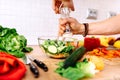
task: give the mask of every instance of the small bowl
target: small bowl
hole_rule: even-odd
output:
[[[58,58],[56,59],[64,58],[68,57],[74,50],[75,49],[77,44],[77,40],[74,38],[69,38],[69,40],[67,41],[63,41],[61,37],[58,38],[57,36],[40,36],[42,37],[38,37],[38,43],[43,52],[44,53],[48,56],[52,58]],[[51,45],[52,44],[51,42],[49,46],[48,44],[47,46],[45,42],[46,41],[53,41],[53,43],[53,44],[54,44],[55,41],[55,45],[54,45]],[[67,52],[68,51],[64,52],[65,49],[64,48],[68,47],[68,45],[71,50]],[[50,46],[52,46],[52,48],[48,47]],[[53,49],[54,47],[55,49]],[[55,50],[55,52],[53,51]],[[57,53],[56,51],[57,49]]]

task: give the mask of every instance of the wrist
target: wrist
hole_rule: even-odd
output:
[[[89,25],[88,23],[83,23],[84,27],[83,37],[86,37],[84,36],[88,35],[88,31]]]
[[[80,24],[79,33],[79,34],[83,34],[85,32],[85,28],[84,24]]]
[[[83,35],[84,38],[87,34],[88,36],[88,32],[89,24],[88,23],[82,23],[84,24],[80,24],[80,26],[79,33]]]

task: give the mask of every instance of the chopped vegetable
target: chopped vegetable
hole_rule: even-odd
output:
[[[73,67],[69,67],[65,69],[62,67],[64,63],[62,62],[61,62],[57,65],[59,66],[55,71],[55,72],[60,74],[62,76],[69,79],[70,80],[79,80],[85,77],[93,77],[97,71],[98,70],[95,70],[96,67],[94,63],[90,62],[91,61],[87,62],[89,61],[87,60],[88,61],[84,60],[81,62],[77,62],[75,66]]]
[[[117,50],[112,50],[114,49],[108,50],[105,48],[95,48],[97,49],[93,49],[92,51],[87,52],[88,54],[97,56],[108,59],[116,58],[120,58],[120,50],[119,49]]]
[[[104,64],[103,60],[99,57],[95,56],[90,56],[89,60],[95,64],[97,70],[103,70],[104,68]]]
[[[100,40],[100,46],[104,47],[108,47],[109,45],[109,39],[105,36],[103,36],[99,38]]]
[[[48,50],[49,52],[55,54],[53,53],[57,53],[57,49],[54,45],[50,45],[49,47],[48,45]]]
[[[116,48],[120,48],[120,40],[118,40],[114,42],[113,46]]]
[[[27,45],[27,40],[23,35],[19,35],[16,30],[15,28],[10,29],[12,28],[3,28],[1,25],[0,27],[0,51],[4,51],[8,53],[17,57],[21,57],[25,56],[24,52],[29,52],[33,50],[31,47],[26,47]]]

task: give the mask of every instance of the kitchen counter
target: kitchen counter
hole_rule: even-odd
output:
[[[30,72],[29,67],[30,66],[26,65],[27,69],[27,71],[23,79],[21,80],[68,80],[62,77],[58,74],[54,72],[57,67],[56,63],[57,64],[60,60],[61,61],[65,59],[54,59],[49,57],[45,54],[43,53],[39,46],[35,45],[33,46],[29,46],[32,47],[34,49],[31,53],[27,53],[27,55],[30,55],[35,58],[40,60],[41,61],[42,61],[48,66],[49,70],[48,72],[44,72],[42,69],[38,68],[40,73],[40,76],[38,78],[34,78],[34,75]],[[120,75],[119,77],[120,71],[120,64],[115,65],[111,65],[105,64],[105,69],[102,71],[98,73],[92,78],[86,79],[82,79],[85,80],[120,80]]]

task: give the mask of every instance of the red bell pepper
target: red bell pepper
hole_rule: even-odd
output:
[[[99,38],[89,37],[85,37],[84,40],[84,46],[88,52],[89,51],[90,51],[96,48],[100,47],[100,42]]]
[[[0,70],[1,68],[0,73],[0,80],[21,80],[25,74],[26,70],[26,68],[24,64],[15,57],[9,54],[4,52],[0,52]]]

